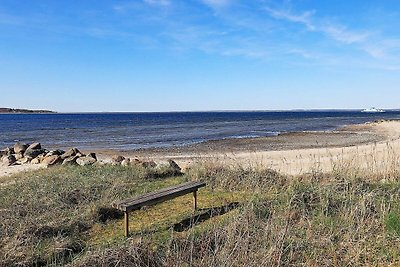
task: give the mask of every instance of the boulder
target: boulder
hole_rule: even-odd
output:
[[[96,166],[103,166],[107,165],[107,163],[101,160],[96,161],[93,165]]]
[[[97,159],[96,153],[92,153],[94,152],[90,153],[86,156],[89,157],[91,157],[95,159],[96,161]]]
[[[131,163],[130,158],[125,158],[121,163],[122,166],[129,166]]]
[[[5,149],[6,152],[8,156],[9,155],[15,154],[14,148],[13,147],[9,147]]]
[[[16,163],[17,160],[16,159],[14,155],[8,155],[4,157],[3,158],[2,160],[3,164],[4,164],[8,166],[10,166]]]
[[[15,154],[14,155],[17,160],[23,159],[22,158],[24,157],[22,153],[17,153]]]
[[[45,154],[45,150],[41,149],[31,149],[28,147],[29,148],[25,151],[24,156],[29,156],[27,157],[35,158],[40,155]]]
[[[169,166],[169,168],[173,176],[174,175],[180,175],[182,174],[181,169],[178,164],[174,161],[170,159],[168,160]]]
[[[27,144],[23,144],[23,143],[22,143],[19,142],[15,143],[13,148],[16,155],[17,154],[23,154],[26,150],[28,147],[28,145]]]
[[[113,155],[111,159],[112,163],[120,163],[126,158],[120,155]]]
[[[62,159],[64,159],[72,157],[77,155],[78,153],[83,154],[76,148],[72,148],[70,149],[61,155]]]
[[[141,165],[142,167],[147,168],[154,168],[158,165],[153,161],[149,161],[145,162],[142,162]]]
[[[64,154],[65,152],[65,151],[58,149],[57,150],[53,150],[48,152],[46,155],[47,156],[57,155],[60,156]]]
[[[38,157],[34,158],[29,162],[32,164],[39,164],[40,162],[40,158]]]
[[[132,159],[134,160],[130,162],[134,164],[136,165],[138,165],[142,164],[142,161],[136,158],[134,159]]]
[[[45,157],[41,162],[42,163],[48,165],[46,166],[51,166],[59,164],[61,164],[63,161],[60,156],[56,155],[52,155],[52,156]]]
[[[77,162],[76,162],[79,157],[77,156],[71,156],[73,157],[65,158],[62,164],[63,165],[77,165]]]
[[[35,150],[38,149],[42,149],[41,144],[37,142],[34,142],[36,143],[31,143],[33,144],[29,145],[27,149],[31,149]]]
[[[18,160],[18,161],[23,164],[31,162],[32,158],[30,157],[24,157]]]
[[[76,160],[76,163],[82,166],[84,166],[93,165],[97,160],[92,157],[86,156],[85,157],[81,157]]]

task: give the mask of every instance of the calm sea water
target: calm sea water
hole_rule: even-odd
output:
[[[400,111],[389,111],[385,113],[373,114],[368,114],[355,111],[331,111],[319,112],[314,111],[310,112],[187,112],[165,113],[137,113],[61,114],[0,114],[0,148],[10,145],[18,141],[29,143],[37,141],[50,148],[66,148],[74,146],[85,149],[133,149],[191,144],[215,139],[271,136],[284,132],[322,130],[331,130],[344,125],[359,123],[381,119],[400,119]]]

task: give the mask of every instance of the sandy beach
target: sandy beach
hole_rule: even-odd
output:
[[[272,168],[282,173],[294,175],[315,171],[324,172],[330,172],[340,165],[355,166],[359,169],[366,168],[371,172],[371,168],[384,170],[397,159],[396,151],[400,151],[400,121],[382,121],[343,127],[335,131],[323,132],[303,132],[289,133],[271,137],[234,139],[230,139],[211,141],[189,146],[129,151],[118,151],[123,155],[134,157],[150,159],[160,162],[170,158],[176,160],[178,164],[185,167],[200,161],[211,161],[234,165],[248,165]],[[102,158],[108,158],[117,151],[97,151]]]
[[[233,165],[247,165],[271,168],[282,173],[294,175],[315,171],[324,172],[330,172],[340,164],[351,164],[360,168],[384,169],[386,165],[398,160],[396,151],[400,151],[400,121],[384,121],[364,124],[347,126],[335,131],[325,132],[302,132],[288,133],[270,137],[233,139],[211,141],[188,146],[152,149],[117,151],[111,150],[103,151],[95,151],[100,159],[107,161],[113,154],[120,154],[128,157],[153,160],[157,162],[163,162],[169,159],[175,159],[179,165],[185,168],[196,162],[210,161]],[[26,164],[17,166],[0,166],[0,177],[26,171],[35,170],[46,166]]]

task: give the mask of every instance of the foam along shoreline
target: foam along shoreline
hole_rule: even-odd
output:
[[[392,149],[400,152],[400,121],[381,121],[370,123],[346,126],[336,131],[326,132],[312,132],[290,133],[270,137],[254,138],[228,139],[207,142],[189,146],[158,149],[147,149],[131,151],[125,151],[105,150],[95,151],[99,159],[109,161],[112,155],[119,154],[130,157],[154,160],[161,163],[173,158],[181,167],[186,167],[193,163],[200,161],[217,161],[223,164],[237,164],[268,167],[283,173],[295,175],[316,170],[323,172],[331,172],[337,161],[350,161],[360,167],[370,167],[365,165],[368,159],[374,158],[375,162],[380,163],[388,162],[388,155]],[[0,177],[20,172],[33,170],[44,167],[40,165],[22,165],[18,166],[0,167]],[[377,168],[382,166],[374,166]]]

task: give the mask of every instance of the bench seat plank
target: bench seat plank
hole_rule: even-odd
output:
[[[176,197],[184,195],[194,191],[206,185],[204,182],[188,182],[176,186],[172,186],[158,191],[149,193],[133,198],[114,203],[113,206],[123,211],[128,212],[143,206],[147,206],[152,205],[172,199]]]
[[[147,193],[137,196],[133,198],[127,199],[120,201],[114,203],[114,206],[118,207],[136,200],[138,199],[150,197],[157,194],[171,191],[172,190],[184,187],[189,185],[193,185],[195,183],[202,183],[200,182],[187,182],[181,184],[164,188],[160,190]]]

